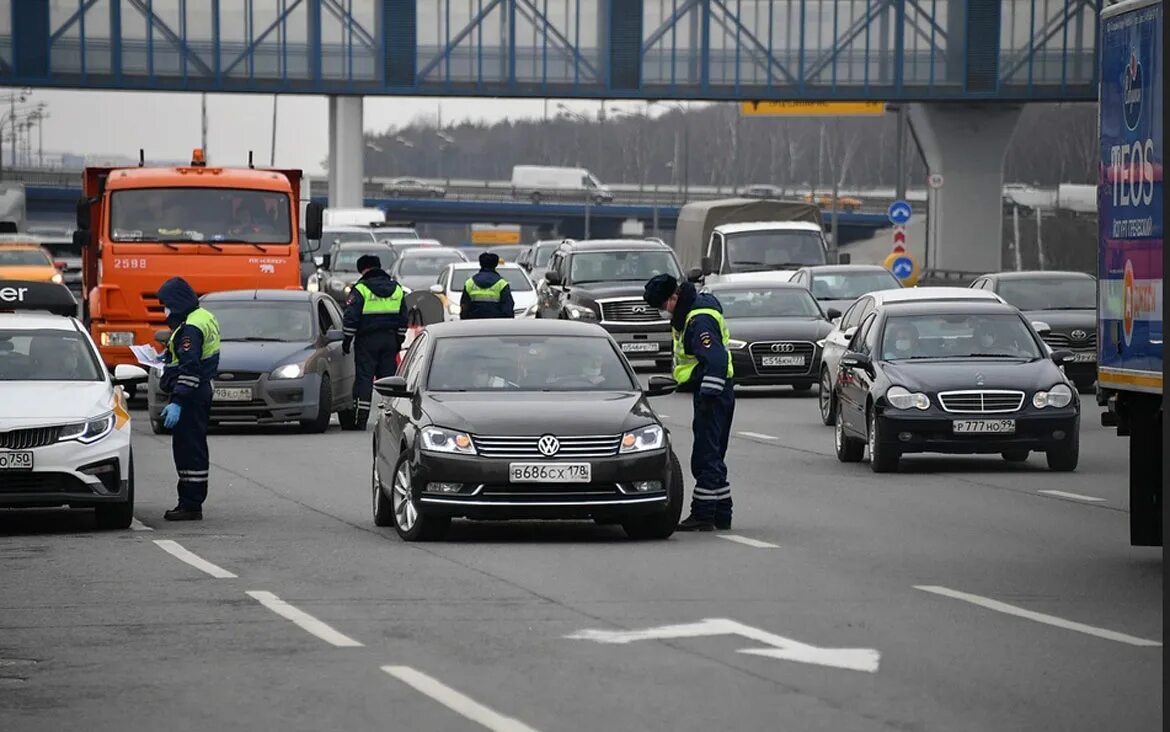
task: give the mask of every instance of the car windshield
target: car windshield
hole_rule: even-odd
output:
[[[96,359],[91,348],[82,335],[75,332],[47,329],[18,330],[14,329],[0,329],[0,381],[103,381],[105,372]]]
[[[289,196],[278,192],[217,188],[158,188],[113,191],[110,201],[110,236],[116,242],[157,242],[161,241],[277,244],[292,242]]]
[[[811,291],[816,300],[853,300],[871,292],[900,287],[898,280],[889,271],[862,271],[860,272],[833,272],[817,273],[813,275]]]
[[[764,271],[774,269],[788,269],[804,266],[826,264],[826,255],[821,235],[815,231],[769,230],[726,234],[729,265],[733,271]]]
[[[584,284],[594,282],[644,282],[656,275],[666,273],[682,280],[681,274],[672,252],[659,250],[634,250],[630,251],[582,252],[572,255],[571,262],[570,282],[577,284]]]
[[[376,241],[371,233],[363,231],[331,231],[327,230],[323,232],[322,239],[323,251],[317,253],[331,252],[335,245],[354,242],[372,244]]]
[[[455,338],[441,338],[436,343],[427,383],[428,390],[445,392],[460,391],[628,391],[636,388],[620,357],[607,338],[587,336],[474,336]]]
[[[357,262],[360,257],[368,255],[377,256],[383,269],[387,269],[392,266],[396,258],[396,254],[391,250],[383,248],[373,248],[368,250],[354,249],[347,249],[336,252],[330,267],[335,271],[357,272]]]
[[[387,239],[416,239],[420,238],[417,230],[411,228],[397,227],[376,227],[371,231],[375,236]]]
[[[428,275],[437,277],[438,273],[451,263],[464,261],[458,253],[452,252],[436,252],[414,253],[418,250],[409,250],[401,259],[398,265],[398,274],[405,276],[423,276]]]
[[[306,342],[313,339],[312,311],[306,303],[293,301],[277,302],[248,301],[206,301],[203,306],[215,315],[220,327],[222,341],[255,341]]]
[[[0,267],[9,266],[40,266],[51,265],[52,261],[44,251],[37,249],[8,249],[0,248]]]
[[[501,268],[496,270],[502,277],[508,281],[510,288],[513,292],[527,292],[533,289],[531,283],[521,270],[517,268]],[[451,289],[457,291],[462,289],[465,281],[479,271],[478,267],[455,268],[452,272]]]
[[[1039,347],[1021,318],[1015,314],[984,314],[950,313],[891,317],[887,319],[881,343],[881,358],[888,361],[936,358],[1012,358],[1035,359],[1042,357]]]
[[[1083,277],[1045,277],[1043,278],[1013,278],[1001,280],[998,294],[1009,303],[1022,310],[1048,310],[1095,309],[1097,295],[1095,279]]]
[[[714,292],[722,306],[724,316],[729,319],[734,318],[821,317],[822,313],[808,291],[801,288],[763,288],[720,290]]]
[[[552,255],[560,245],[559,242],[554,244],[538,246],[535,250],[533,260],[533,264],[534,268],[539,267],[547,267]]]

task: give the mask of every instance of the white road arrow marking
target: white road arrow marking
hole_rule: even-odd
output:
[[[739,649],[740,653],[873,673],[879,669],[880,652],[866,648],[819,648],[725,618],[708,618],[695,623],[661,626],[642,630],[618,631],[587,629],[565,636],[569,639],[589,640],[605,644],[625,644],[642,640],[660,640],[730,635],[741,637],[771,646],[767,648]]]

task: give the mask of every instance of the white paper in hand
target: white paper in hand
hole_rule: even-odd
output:
[[[165,368],[165,364],[162,358],[162,354],[158,352],[150,345],[131,345],[131,350],[140,364],[148,368],[152,368],[161,371]]]

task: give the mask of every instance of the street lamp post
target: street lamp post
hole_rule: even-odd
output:
[[[681,103],[666,103],[658,101],[651,101],[647,103],[647,112],[651,105],[657,104],[671,107],[679,113],[682,121],[683,133],[682,187],[683,203],[685,204],[689,198],[689,118],[686,107]]]
[[[12,91],[1,97],[0,101],[8,100],[10,108],[8,114],[0,122],[0,180],[3,176],[3,152],[2,147],[4,126],[6,122],[11,125],[12,145],[12,156],[13,168],[16,164],[16,119],[17,113],[16,104],[24,102],[31,94],[31,88],[25,88],[18,91]]]

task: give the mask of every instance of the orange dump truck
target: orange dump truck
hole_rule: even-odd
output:
[[[137,361],[128,347],[133,344],[154,344],[154,333],[166,327],[163,304],[158,300],[157,289],[171,276],[183,276],[199,294],[236,289],[301,289],[300,253],[308,242],[300,242],[302,228],[307,240],[319,240],[323,207],[312,203],[306,205],[303,224],[299,221],[301,170],[208,167],[200,150],[194,150],[191,166],[159,168],[137,167],[122,168],[90,167],[83,172],[83,197],[78,204],[75,243],[82,251],[84,311],[87,323],[108,367]]]

